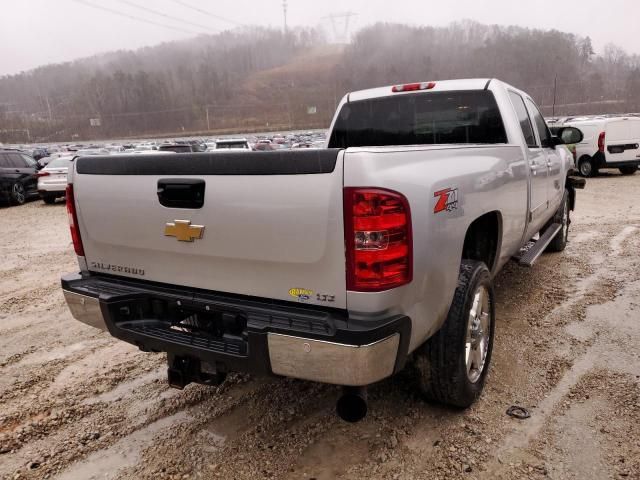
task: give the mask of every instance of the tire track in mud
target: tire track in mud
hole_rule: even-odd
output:
[[[608,253],[596,254],[595,262],[600,268],[577,283],[576,293],[565,303],[552,311],[548,318],[562,316],[573,309],[603,281],[611,277],[617,278],[618,285],[627,284],[625,288],[617,288],[605,295],[596,295],[596,301],[583,308],[584,315],[573,315],[574,323],[564,322],[567,332],[576,331],[571,337],[587,345],[585,351],[577,357],[563,374],[552,390],[546,393],[529,420],[521,424],[504,438],[488,467],[487,479],[494,475],[498,478],[510,478],[515,458],[517,461],[527,448],[551,422],[556,422],[554,416],[562,402],[566,402],[571,390],[586,376],[595,369],[604,367],[631,376],[640,372],[640,357],[629,356],[622,348],[607,341],[626,322],[630,325],[633,321],[631,304],[640,300],[640,262],[630,263],[627,258],[620,258],[625,251],[640,251],[640,242],[637,235],[638,225],[627,225],[610,239]],[[640,328],[623,334],[627,337],[635,334],[636,341],[640,342]],[[584,334],[585,325],[590,325],[592,330]],[[545,467],[537,470],[547,471]]]

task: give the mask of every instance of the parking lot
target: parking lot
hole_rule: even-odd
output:
[[[164,355],[137,352],[136,348],[73,320],[64,303],[59,284],[60,275],[77,269],[63,201],[48,206],[37,200],[18,207],[0,208],[0,415],[0,478],[298,478],[487,478],[640,478],[640,175],[605,174],[588,180],[587,188],[579,193],[567,250],[561,254],[545,254],[531,270],[509,264],[497,278],[497,328],[493,364],[484,394],[470,410],[458,411],[425,403],[415,392],[410,375],[399,375],[370,389],[370,414],[360,424],[345,424],[333,414],[338,388],[294,380],[233,375],[219,388],[190,385],[182,392],[167,387]],[[519,421],[504,414],[512,404],[527,407],[532,417]]]

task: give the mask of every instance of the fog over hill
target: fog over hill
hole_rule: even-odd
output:
[[[608,45],[601,56],[594,54],[590,39],[556,31],[535,30],[518,27],[490,26],[468,21],[441,27],[421,27],[380,23],[361,30],[347,46],[328,45],[319,29],[299,28],[285,34],[275,29],[249,28],[131,51],[120,51],[63,64],[44,66],[22,74],[0,77],[0,141],[25,141],[24,133],[28,128],[31,139],[42,141],[137,136],[195,132],[326,127],[341,96],[347,91],[402,82],[472,77],[498,77],[532,94],[546,114],[551,114],[555,88],[556,114],[574,114],[640,111],[640,56],[629,55],[615,45]]]

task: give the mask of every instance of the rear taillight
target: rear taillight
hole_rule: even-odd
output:
[[[599,152],[604,153],[605,149],[605,132],[601,132],[599,135],[598,140],[598,148]]]
[[[45,172],[41,171],[37,173],[37,177],[39,177],[50,176],[50,172]]]
[[[344,189],[344,210],[347,289],[351,291],[370,292],[387,290],[410,283],[412,279],[412,240],[410,208],[407,199],[399,193],[385,189],[348,187]]]
[[[84,256],[84,251],[79,229],[75,204],[73,185],[69,184],[66,188],[66,192],[65,196],[71,235],[75,252],[79,256]]]
[[[406,84],[396,85],[392,87],[392,92],[396,93],[401,92],[415,91],[424,90],[428,90],[432,89],[436,86],[436,82],[422,82],[418,83],[412,83]]]

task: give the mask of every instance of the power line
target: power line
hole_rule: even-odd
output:
[[[128,0],[117,0],[122,3],[149,13],[169,19],[173,21],[180,22],[192,26],[206,30],[211,31],[210,27],[172,16],[156,10],[140,5]]]
[[[157,22],[129,14],[125,13],[106,7],[99,5],[92,4],[85,0],[73,0],[85,6],[104,11],[140,22],[169,29],[181,32],[190,34],[197,35],[200,33],[197,32]]]
[[[229,19],[210,12],[202,9],[198,7],[193,6],[181,0],[172,0],[176,3],[184,7],[189,8],[205,15],[230,23],[240,26],[243,26],[243,24],[234,20]]]

